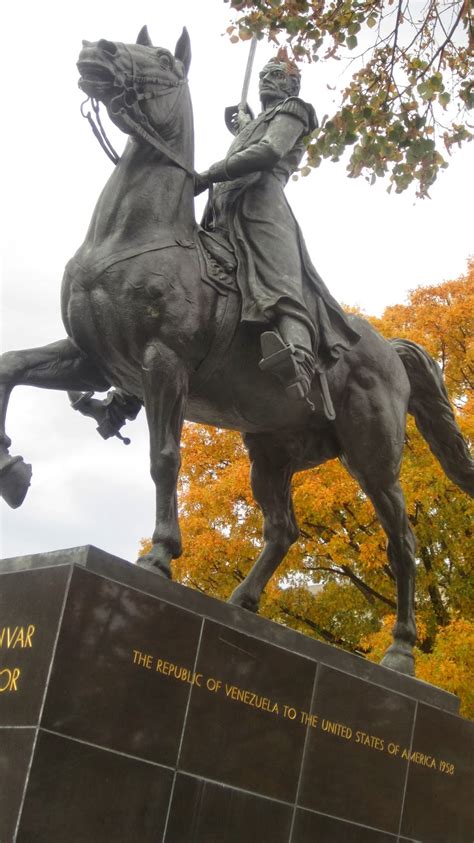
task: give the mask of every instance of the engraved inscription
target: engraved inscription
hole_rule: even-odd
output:
[[[257,694],[248,690],[241,689],[233,685],[228,685],[226,682],[225,687],[226,696],[236,701],[241,702],[247,705],[279,715],[279,707],[277,702],[275,702],[268,698]]]
[[[0,648],[11,649],[19,648],[23,649],[32,647],[32,641],[35,631],[35,626],[31,624],[27,626],[16,626],[12,627],[8,626],[0,628]]]
[[[348,740],[352,739],[352,729],[345,725],[337,722],[333,722],[329,720],[323,718],[321,724],[322,730],[338,736]]]
[[[7,692],[13,692],[18,691],[18,681],[21,672],[19,668],[16,667],[11,669],[8,668],[0,669],[0,693]]]
[[[455,775],[455,767],[453,763],[430,754],[422,753],[412,748],[405,747],[373,733],[359,729],[355,730],[351,725],[333,720],[327,717],[321,717],[318,713],[299,710],[289,704],[274,700],[259,693],[255,690],[228,683],[217,677],[207,676],[193,671],[190,667],[174,663],[136,649],[132,651],[132,662],[138,667],[148,670],[152,670],[172,679],[186,683],[215,694],[223,695],[227,700],[254,708],[278,718],[289,720],[296,724],[323,732],[332,737],[350,742],[367,750],[386,754],[393,758],[399,757],[411,763],[419,765],[428,770],[434,770],[450,776]]]
[[[36,629],[34,624],[23,625],[7,626],[0,627],[0,650],[23,650],[33,648],[33,639]],[[17,666],[13,667],[2,667],[0,664],[0,694],[7,693],[18,692],[20,686],[21,668]]]

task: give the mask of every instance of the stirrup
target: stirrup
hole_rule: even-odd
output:
[[[290,400],[304,400],[310,391],[311,379],[302,369],[301,362],[296,359],[296,350],[292,343],[285,344],[281,337],[274,331],[268,331],[261,334],[261,346],[263,357],[258,364],[263,371],[269,370],[278,378],[285,388],[286,394]]]
[[[287,395],[290,400],[305,400],[313,412],[315,408],[308,397],[311,387],[311,377],[301,372],[301,363],[295,358],[296,350],[292,343],[286,344],[276,331],[266,331],[261,336],[261,348],[263,356],[259,363],[259,367],[264,371],[269,370],[277,377],[284,386]],[[326,374],[316,368],[316,373],[318,377],[324,413],[326,418],[330,421],[334,421],[336,417],[335,411],[328,385]]]
[[[297,377],[298,372],[296,362],[294,359],[295,349],[291,343],[287,345],[276,332],[272,331],[263,332],[260,339],[262,355],[259,366],[262,371],[270,370],[279,377],[288,379]]]

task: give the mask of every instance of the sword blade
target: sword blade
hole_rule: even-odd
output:
[[[239,106],[239,110],[244,111],[247,104],[248,93],[255,55],[257,44],[257,39],[254,35],[251,40],[249,52],[241,95]]]

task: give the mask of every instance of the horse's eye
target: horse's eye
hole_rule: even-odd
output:
[[[160,58],[159,63],[160,61],[160,65],[163,69],[170,70],[172,67],[172,59],[167,55],[162,55]]]
[[[104,51],[114,56],[117,52],[117,46],[112,42],[108,41],[104,39],[99,39],[97,46]]]

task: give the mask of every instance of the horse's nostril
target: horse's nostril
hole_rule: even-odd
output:
[[[98,40],[98,47],[108,53],[112,55],[116,55],[117,49],[115,43],[108,41],[104,39]]]

